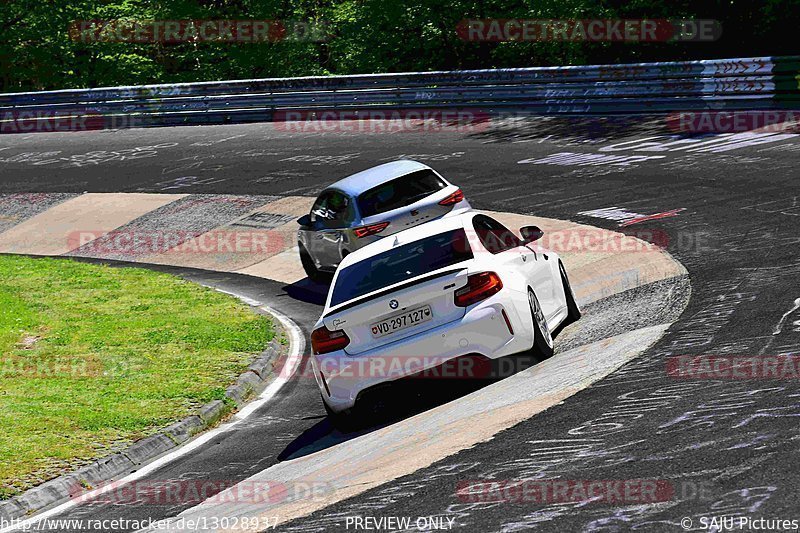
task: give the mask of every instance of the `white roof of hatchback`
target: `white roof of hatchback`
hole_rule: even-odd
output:
[[[431,168],[424,164],[411,160],[398,160],[373,167],[362,171],[344,178],[330,185],[328,188],[338,189],[351,195],[356,196],[361,193],[376,186],[412,172]]]

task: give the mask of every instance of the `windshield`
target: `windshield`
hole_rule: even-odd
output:
[[[473,255],[464,230],[459,228],[396,247],[392,249],[349,266],[339,272],[329,305],[334,306],[391,285],[449,266],[472,259]]]
[[[408,174],[377,186],[362,193],[357,200],[358,206],[362,217],[367,217],[378,214],[411,204],[429,195],[446,187],[446,183],[430,169],[425,169]]]

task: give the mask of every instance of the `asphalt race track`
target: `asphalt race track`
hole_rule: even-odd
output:
[[[799,471],[797,449],[800,390],[797,380],[678,380],[666,372],[666,357],[685,355],[733,355],[756,356],[794,354],[800,347],[800,232],[796,161],[800,150],[800,135],[766,133],[673,138],[657,119],[595,119],[521,119],[460,132],[340,133],[300,133],[279,125],[263,124],[2,136],[0,144],[1,193],[157,192],[268,195],[311,195],[341,176],[388,160],[411,157],[432,165],[463,189],[475,207],[572,220],[611,229],[626,231],[654,230],[669,237],[668,251],[688,269],[692,294],[685,312],[654,347],[604,380],[485,442],[411,474],[279,527],[287,531],[346,530],[346,516],[447,516],[463,531],[555,530],[615,530],[676,531],[687,516],[699,531],[701,518],[721,514],[794,518]],[[298,382],[287,385],[264,409],[233,432],[153,474],[153,479],[243,479],[279,461],[321,446],[346,446],[352,435],[336,437],[328,425],[313,382]],[[673,489],[658,505],[505,501],[472,501],[459,490],[465,481],[510,480],[525,478],[576,480],[646,479],[667,482]],[[288,293],[285,285],[242,276],[183,271],[187,277],[259,300],[291,316],[307,333],[317,316],[324,288],[309,284]],[[183,511],[186,506],[84,504],[69,510],[68,517],[165,518]],[[629,313],[618,320],[636,322],[637,298],[654,298],[647,293],[630,295]],[[414,408],[423,409],[449,400],[449,390],[437,397],[426,397]],[[636,327],[648,325],[654,317],[643,316]],[[655,283],[651,291],[667,290]]]

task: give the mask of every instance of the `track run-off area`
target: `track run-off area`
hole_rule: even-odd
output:
[[[657,118],[522,118],[464,130],[306,132],[283,123],[0,136],[0,252],[103,258],[145,263],[242,296],[283,312],[307,334],[319,313],[326,288],[304,280],[293,250],[295,221],[324,186],[345,175],[390,160],[409,157],[431,165],[463,189],[475,208],[494,212],[512,228],[536,222],[552,237],[568,231],[617,244],[582,250],[566,238],[549,241],[563,257],[585,311],[584,319],[558,333],[556,355],[502,380],[448,384],[428,390],[402,390],[404,408],[356,433],[343,435],[329,427],[314,381],[300,369],[271,399],[231,429],[140,478],[149,482],[212,480],[239,487],[233,499],[217,498],[206,502],[139,496],[118,501],[78,499],[49,518],[108,519],[259,517],[285,531],[346,530],[348,517],[445,517],[464,531],[569,530],[682,530],[682,520],[726,514],[794,518],[799,382],[791,379],[687,379],[668,372],[668,359],[679,356],[778,356],[796,353],[800,340],[797,282],[800,267],[796,167],[800,136],[770,132],[695,136],[674,136]],[[594,480],[647,480],[659,487],[657,503],[628,498],[585,503],[512,497],[483,501],[469,489],[488,481],[507,483],[522,479],[565,480],[574,484]],[[263,254],[177,250],[188,237],[231,232],[265,235]],[[147,247],[102,242],[110,231],[178,239],[166,253]],[[242,482],[282,488],[273,499],[255,504],[242,497]]]

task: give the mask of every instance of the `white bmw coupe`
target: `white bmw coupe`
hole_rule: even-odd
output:
[[[474,210],[426,223],[378,241],[347,255],[336,270],[322,315],[312,331],[312,367],[327,411],[335,425],[346,425],[366,391],[379,385],[424,371],[460,356],[478,354],[493,359],[531,350],[541,359],[553,355],[552,331],[562,323],[577,320],[581,314],[559,255],[534,244],[544,233],[536,226],[522,227],[521,239],[495,219]]]

